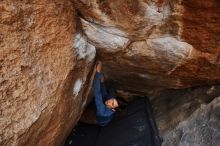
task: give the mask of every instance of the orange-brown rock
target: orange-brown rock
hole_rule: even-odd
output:
[[[92,66],[95,54],[95,47],[88,43],[86,37],[79,33],[76,29],[76,13],[72,3],[68,0],[51,0],[47,1],[43,0],[22,1],[12,0],[4,0],[0,2],[0,146],[51,146],[55,145],[60,146],[64,141],[66,137],[79,118],[87,101],[87,97],[91,75],[90,71]]]
[[[182,3],[184,10],[182,18],[183,25],[181,37],[186,41],[191,44],[198,50],[202,51],[203,52],[215,53],[219,53],[220,49],[220,26],[219,28],[220,22],[220,17],[219,19],[220,13],[220,2],[217,0],[202,1],[198,0],[192,0],[194,1],[187,0],[183,0]]]
[[[149,0],[132,1],[122,0],[97,0],[85,1],[82,0],[78,1],[74,1],[80,14],[82,26],[85,33],[89,39],[97,48],[98,54],[108,70],[107,76],[117,84],[122,90],[143,93],[148,93],[149,89],[162,88],[184,88],[203,85],[220,83],[220,63],[219,59],[220,55],[220,42],[219,38],[220,30],[218,26],[220,25],[220,4],[218,0],[202,1],[197,0],[193,1],[180,1],[158,0],[153,1]]]
[[[161,23],[165,22],[164,19],[167,18],[170,11],[169,7],[167,5],[163,5],[163,8],[160,9],[161,5],[166,2],[159,1],[143,0],[136,1],[130,0],[92,0],[88,1],[82,0],[73,0],[77,7],[80,12],[82,18],[86,19],[87,21],[92,22],[103,27],[108,27],[104,29],[104,30],[110,33],[116,34],[122,36],[129,36],[133,38],[133,39],[146,38],[149,34],[157,25],[161,25]]]
[[[200,1],[196,0],[121,0],[47,0],[0,0],[0,145],[7,146],[21,146],[25,145],[48,146],[60,146],[72,128],[78,120],[86,104],[92,79],[92,71],[96,50],[98,59],[103,61],[105,74],[108,80],[112,80],[123,93],[146,94],[151,93],[155,89],[177,89],[205,85],[220,84],[220,78],[220,4],[219,0]],[[177,122],[170,120],[174,125],[186,118],[183,113]],[[164,102],[169,109],[176,108],[166,103],[169,99]],[[164,101],[155,98],[155,103]]]

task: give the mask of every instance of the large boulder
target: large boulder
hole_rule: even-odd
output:
[[[168,132],[174,131],[178,124],[183,121],[188,119],[196,110],[200,108],[201,105],[205,105],[208,104],[220,95],[220,87],[219,85],[217,86],[208,86],[192,88],[182,89],[171,89],[158,92],[157,91],[155,95],[152,95],[153,99],[151,99],[151,101],[154,113],[155,118],[160,132],[162,136],[166,136]]]
[[[161,88],[173,88],[177,89],[203,85],[220,83],[220,64],[219,60],[220,44],[220,4],[217,0],[203,1],[196,0],[194,1],[186,0],[182,1],[158,0],[141,0],[137,1],[127,0],[74,0],[75,4],[80,15],[82,27],[90,42],[96,46],[98,54],[108,71],[107,76],[117,84],[123,90],[132,92],[147,93],[150,89]]]
[[[172,131],[167,133],[164,137],[165,142],[164,140],[163,146],[172,146],[176,145],[181,146],[210,146],[218,146],[220,142],[219,135],[220,137],[220,122],[219,124],[220,118],[220,112],[219,114],[220,106],[220,97],[218,97],[209,104],[205,105],[203,105],[197,110],[188,118],[183,121]]]
[[[201,1],[197,0],[192,1],[188,0],[63,0],[21,0],[0,0],[0,129],[0,145],[9,146],[33,145],[60,146],[81,115],[88,100],[88,96],[91,86],[94,60],[96,51],[99,59],[103,61],[106,79],[113,81],[115,85],[121,89],[121,93],[128,93],[150,95],[162,89],[179,89],[197,86],[219,84],[220,80],[220,4],[218,0]],[[163,96],[151,96],[157,121],[162,132],[167,134],[182,121],[186,119],[203,103],[208,104],[217,94],[204,96],[204,100],[200,100],[201,95],[196,96],[192,95],[174,96],[168,96],[171,90],[166,90]],[[188,92],[187,88],[180,93]],[[164,118],[163,112],[169,115]],[[178,117],[178,111],[182,112]],[[195,95],[201,90],[199,88]],[[179,103],[177,99],[181,99]]]
[[[66,137],[78,120],[86,104],[91,81],[91,72],[95,55],[95,47],[87,42],[87,38],[77,29],[76,14],[73,3],[68,0],[51,0],[47,1],[43,0],[20,1],[14,0],[4,0],[0,2],[0,146],[45,146],[62,145]]]

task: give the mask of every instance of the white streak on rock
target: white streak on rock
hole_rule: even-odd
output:
[[[77,96],[81,89],[82,85],[83,84],[81,79],[79,79],[75,82],[73,90],[73,95]]]
[[[162,8],[158,8],[158,6],[154,3],[150,3],[152,4],[145,4],[146,9],[145,12],[145,19],[148,20],[149,25],[146,27],[150,28],[155,25],[160,25],[164,23],[165,22],[167,22],[163,20],[169,17],[168,16],[171,14],[170,7],[167,5],[163,6]]]
[[[73,47],[76,51],[78,55],[78,58],[81,59],[87,58],[90,62],[91,61],[94,59],[96,52],[96,50],[94,46],[87,42],[89,41],[81,34],[77,34],[75,37],[73,44]]]
[[[95,58],[96,50],[94,46],[90,44],[88,44],[87,48],[87,52],[88,60],[91,61]]]
[[[84,100],[82,104],[82,107],[80,108],[84,108],[86,106],[87,100]]]
[[[103,48],[107,50],[112,52],[117,51],[126,47],[129,41],[127,38],[119,36],[114,34],[108,33],[109,32],[113,32],[113,33],[118,31],[121,35],[122,33],[122,32],[112,28],[110,30],[108,27],[106,32],[105,28],[98,25],[93,24],[82,19],[81,18],[82,25],[85,32],[89,40],[94,43],[96,47],[101,48]]]
[[[165,55],[167,59],[173,62],[177,61],[181,59],[187,58],[190,53],[191,49],[193,49],[193,47],[189,44],[185,42],[180,41],[173,37],[168,36],[157,38],[152,39],[148,39],[147,44],[157,52]]]
[[[115,27],[109,27],[111,26],[107,27],[102,26],[94,24],[92,25],[95,25],[97,27],[110,34],[119,36],[127,38],[125,37],[128,37],[128,34],[126,32],[122,31],[119,29]]]
[[[159,21],[163,19],[163,14],[160,13],[156,10],[159,8],[155,7],[151,6],[152,7],[148,6],[147,6],[146,10],[145,15],[149,20]]]
[[[143,78],[151,79],[149,78],[151,78],[150,75],[146,74],[143,74],[139,73],[138,75]]]

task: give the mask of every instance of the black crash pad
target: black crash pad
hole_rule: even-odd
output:
[[[154,120],[149,102],[146,98],[140,98],[136,100],[130,104],[121,112],[117,113],[111,123],[105,127],[101,127],[97,125],[92,125],[81,123],[78,124],[66,141],[65,146],[161,146],[161,142],[158,135],[158,131]]]

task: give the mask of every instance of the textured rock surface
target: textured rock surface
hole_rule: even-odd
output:
[[[47,1],[41,0],[25,0],[21,1],[13,0],[0,0],[0,7],[0,134],[0,145],[8,146],[21,145],[61,145],[68,133],[78,120],[86,103],[92,77],[92,67],[96,50],[98,57],[103,61],[106,78],[114,82],[125,93],[142,93],[146,95],[165,88],[185,88],[193,86],[220,84],[220,4],[219,0],[202,1],[198,0],[140,0],[136,1],[132,0],[51,0]],[[189,117],[191,112],[195,111],[201,103],[208,103],[218,92],[208,95],[183,95],[184,90],[179,97],[173,96],[164,97],[170,93],[152,98],[156,108],[160,106],[160,109],[155,109],[161,131],[168,132],[180,122]],[[180,104],[174,100],[181,98],[184,104]],[[175,121],[173,117],[177,114],[176,110],[181,112]],[[160,111],[166,112],[168,116],[164,117]],[[179,143],[187,144],[186,140]],[[203,90],[209,94],[209,89]],[[203,89],[198,89],[197,93]],[[163,124],[167,122],[171,125]]]
[[[48,1],[42,0],[22,1],[12,0],[4,0],[0,2],[0,146],[44,146],[61,145],[72,128],[79,118],[82,111],[85,106],[89,82],[90,72],[95,54],[95,48],[87,41],[86,37],[82,35],[76,30],[75,11],[72,3],[68,0],[63,1],[57,0],[50,0]]]
[[[165,137],[164,138],[165,142],[164,140],[163,146],[219,146],[220,140],[220,122],[219,124],[220,118],[220,112],[219,114],[220,108],[220,97],[218,97],[209,104],[207,105],[203,105],[197,110],[187,119],[186,119],[177,126],[174,131],[167,133]]]
[[[160,88],[184,88],[194,86],[220,83],[220,61],[219,63],[220,42],[219,38],[220,30],[218,26],[220,25],[220,4],[218,0],[202,1],[197,0],[193,1],[188,0],[184,1],[154,0],[156,1],[144,0],[135,1],[129,0],[92,0],[88,1],[82,0],[74,0],[81,17],[82,28],[92,43],[97,46],[99,56],[104,62],[106,67],[110,70],[107,74],[121,89],[133,92],[148,93],[149,89]]]
[[[177,125],[182,121],[189,118],[192,114],[193,112],[199,108],[201,104],[208,104],[214,99],[220,95],[220,87],[218,84],[218,86],[190,88],[189,89],[167,90],[158,92],[154,95],[152,95],[153,99],[151,99],[151,101],[153,108],[157,124],[161,134],[164,135],[170,131],[174,130]]]
[[[220,3],[218,0],[202,1],[196,0],[192,1],[188,0],[141,0],[137,1],[127,0],[92,0],[88,1],[82,0],[74,0],[80,15],[82,27],[90,42],[97,47],[98,57],[103,61],[105,68],[105,74],[107,78],[115,83],[119,89],[133,93],[138,93],[147,95],[151,95],[154,108],[158,124],[161,132],[164,133],[175,128],[177,124],[187,118],[203,103],[208,103],[215,97],[220,95],[218,86],[213,94],[208,94],[209,87],[195,89],[173,90],[168,90],[161,92],[161,95],[153,96],[152,93],[157,92],[162,89],[179,89],[191,87],[218,84],[220,83],[220,42],[219,38],[220,30],[218,26],[220,25]]]

